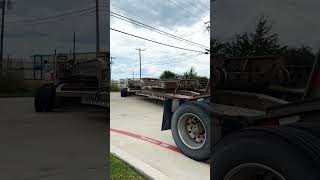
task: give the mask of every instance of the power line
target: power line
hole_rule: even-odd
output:
[[[121,19],[144,27],[154,31],[158,31],[158,33],[160,33],[164,34],[181,41],[185,42],[189,42],[189,44],[192,44],[200,46],[203,48],[208,48],[208,47],[182,38],[166,32],[147,25],[134,20],[121,15],[116,13],[113,14],[124,17]],[[29,23],[23,24],[24,25],[38,25],[55,22],[60,21],[64,21],[65,19],[66,14],[61,15],[48,17],[44,18],[38,18],[38,20],[44,20],[46,19],[48,21],[44,21]],[[87,13],[78,14],[78,16],[82,16],[96,12],[95,10],[91,10],[93,11],[85,12]],[[68,15],[71,15],[75,13],[73,13],[68,13]],[[87,8],[86,11],[89,9],[94,9],[92,8]],[[37,19],[33,19],[31,22],[36,20]],[[84,10],[81,10],[81,12],[84,11]],[[104,10],[99,10],[102,11],[106,11]],[[123,18],[127,18],[128,19],[123,19]],[[112,15],[115,17],[117,16]],[[80,12],[79,10],[78,12]],[[117,18],[119,18],[118,16]],[[28,22],[28,20],[26,21]],[[16,22],[18,22],[17,20]],[[57,18],[59,19],[56,19]],[[50,20],[51,19],[53,20]],[[30,19],[29,21],[30,22]]]
[[[173,62],[188,59],[186,58],[191,58],[197,56],[201,55],[200,54],[202,55],[204,53],[198,53],[194,54],[186,56],[176,58],[172,59],[162,60],[153,61],[146,63],[145,64],[149,65],[163,63]]]
[[[196,0],[197,2],[210,11],[210,8],[208,7],[203,3],[199,0]]]
[[[192,54],[194,55],[184,57],[182,58],[177,58],[175,61],[174,59],[161,62],[153,63],[144,63],[144,65],[149,65],[158,66],[170,64],[173,64],[184,61],[189,61],[194,59],[190,59],[193,58],[198,57],[204,54],[202,53],[198,53],[196,54]],[[138,63],[133,64],[135,65]]]
[[[163,43],[152,40],[138,36],[125,32],[121,31],[116,29],[110,28],[111,30],[121,33],[134,37],[142,39],[148,41],[162,45],[178,49],[189,51],[195,52],[208,53],[206,52],[195,50],[189,49],[175,46]]]
[[[75,9],[63,10],[66,11],[72,11],[70,12],[55,15],[53,16],[49,16],[40,18],[36,17],[31,17],[28,19],[24,19],[18,18],[18,20],[13,21],[9,21],[5,23],[16,23],[30,21],[36,21],[49,19],[54,18],[61,16],[65,16],[74,14],[82,12],[93,9],[96,9],[96,5],[93,5],[89,8],[74,10]],[[100,5],[97,7],[107,7],[107,8],[110,6],[104,5]]]
[[[197,55],[191,56],[187,58],[182,59],[174,61],[167,62],[155,64],[152,65],[163,65],[176,63],[184,61],[194,60],[190,58],[193,58],[198,57],[203,55],[204,54],[199,54]]]
[[[201,10],[199,11],[203,11],[203,8],[201,8],[194,3],[190,1],[186,0],[186,2],[187,2],[192,6],[195,8]]]
[[[24,24],[19,24],[22,25],[27,25],[25,26],[32,25],[39,25],[49,23],[63,21],[65,20],[65,17],[61,17],[57,19],[55,19],[44,21],[37,22]],[[91,11],[77,15],[77,16],[81,17],[79,16],[82,16],[95,13],[96,11],[97,10],[93,10]],[[11,25],[13,25],[12,23]]]
[[[71,15],[87,11],[93,9],[97,8],[95,7],[90,7],[92,8],[88,8],[79,10],[75,10],[70,12],[57,15],[53,16],[50,16],[42,18],[35,18],[27,20],[25,19],[23,20],[11,21],[5,23],[11,24],[23,22],[23,23],[36,21],[40,21],[54,19],[62,17]]]
[[[32,20],[23,20],[11,22],[6,22],[10,25],[18,24],[18,22],[27,22],[29,21],[31,23],[22,23],[18,25],[38,25],[55,22],[64,21],[66,17],[70,17],[71,15],[75,15],[80,16],[78,17],[83,16],[90,14],[98,12],[94,9],[97,7],[92,7],[94,8],[89,8],[82,10],[78,11],[78,12],[62,14],[54,16],[44,18],[40,18]],[[84,12],[86,13],[77,14],[81,12]],[[87,10],[93,9],[92,10],[92,12]],[[100,11],[102,10],[97,10]],[[104,7],[106,7],[105,5]],[[84,11],[87,11],[87,12]],[[40,20],[41,19],[43,20]],[[46,21],[43,21],[44,20]],[[40,22],[37,22],[38,21]]]
[[[111,15],[111,16],[122,20],[133,24],[150,30],[166,36],[167,36],[176,40],[178,40],[182,42],[194,45],[198,47],[205,48],[209,48],[209,47],[202,45],[186,39],[180,37],[166,32],[150,26],[128,18],[127,19],[125,18],[119,17],[112,14]]]
[[[129,13],[127,11],[119,7],[113,6],[112,10],[113,9],[115,8],[118,9],[120,11],[124,12],[125,13]],[[139,17],[135,14],[131,12],[130,15],[135,16],[133,17],[137,18]],[[160,24],[156,25],[165,29],[167,29],[167,27],[165,27]],[[204,22],[203,20],[202,22]]]
[[[167,0],[170,2],[174,5],[179,8],[183,8],[182,9],[193,17],[201,21],[204,21],[202,19],[195,15],[187,9],[184,7],[179,5],[173,1],[171,0]]]
[[[187,43],[203,48],[207,48],[208,49],[209,47],[202,45],[186,39],[180,37],[169,33],[156,28],[149,25],[147,25],[138,21],[134,20],[124,16],[117,13],[111,12],[111,16],[122,20],[125,21],[129,22],[136,25],[150,30],[156,32],[160,34],[165,35],[174,39]]]

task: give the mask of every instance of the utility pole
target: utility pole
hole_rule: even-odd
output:
[[[57,52],[55,48],[54,53],[54,84],[56,84],[57,74],[57,70],[56,66],[57,60]]]
[[[143,50],[139,48],[137,49],[135,49],[139,51],[139,55],[140,65],[140,80],[141,78],[141,51],[146,51],[144,50]]]
[[[73,38],[73,60],[75,64],[76,58],[76,36],[74,31]]]
[[[114,57],[110,57],[110,61],[111,65],[115,62],[112,60],[117,58]]]
[[[206,28],[209,33],[210,33],[210,21],[206,22],[205,21],[205,25],[208,26]]]
[[[99,0],[96,0],[96,57],[98,58],[100,50],[100,32],[99,17]]]
[[[111,57],[110,55],[110,74],[112,74],[112,64],[114,63],[113,59],[117,59],[115,57]],[[111,78],[111,75],[110,76]]]
[[[0,78],[3,74],[3,66],[2,68],[3,62],[3,49],[4,33],[4,24],[5,8],[6,10],[5,6],[6,6],[5,0],[2,0],[2,5],[1,5],[2,10],[1,31],[1,41],[0,45],[1,43],[0,48]]]

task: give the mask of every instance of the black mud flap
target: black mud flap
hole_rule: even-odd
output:
[[[164,131],[162,130],[167,130],[171,129],[171,120],[173,113],[171,110],[172,108],[172,99],[166,99],[164,103],[164,108],[163,115],[162,126],[161,130]]]

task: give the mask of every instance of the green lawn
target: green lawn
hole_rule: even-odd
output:
[[[144,178],[142,177],[133,169],[124,162],[113,155],[110,155],[110,168],[111,180],[144,180]]]
[[[120,92],[121,90],[121,88],[120,87],[116,85],[112,85],[111,88],[111,92]]]
[[[46,83],[52,83],[51,81],[37,80],[27,80],[19,81],[3,79],[0,79],[0,97],[32,97],[34,94],[35,90],[41,86]]]

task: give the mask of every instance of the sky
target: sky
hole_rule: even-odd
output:
[[[189,70],[193,66],[199,75],[209,77],[209,63],[210,59],[209,55],[201,52],[206,52],[205,47],[201,47],[191,44],[182,42],[164,35],[149,30],[122,20],[111,16],[110,26],[115,29],[159,42],[175,46],[198,51],[198,52],[187,51],[161,45],[136,38],[114,31],[110,31],[110,46],[111,56],[115,58],[112,67],[112,79],[117,79],[139,77],[140,72],[139,53],[137,48],[144,49],[141,53],[142,68],[142,77],[159,77],[164,70],[169,70],[179,74]],[[209,9],[210,5],[209,0],[200,0],[198,1],[190,0],[111,0],[111,11],[145,24],[161,30],[204,46],[209,47],[210,35],[204,23],[210,21],[210,13]]]
[[[95,0],[54,0],[32,0],[24,1],[12,0],[13,4],[12,9],[6,11],[5,22],[4,54],[6,58],[8,54],[12,58],[18,58],[22,57],[27,58],[35,54],[53,54],[55,49],[59,53],[69,53],[73,48],[73,32],[76,32],[76,52],[94,52],[96,48],[95,44]],[[107,47],[107,27],[106,20],[108,16],[107,12],[104,11],[100,11],[100,42],[102,51],[106,51]],[[108,4],[105,0],[100,0],[101,10]],[[53,18],[49,17],[59,16],[64,14],[69,14],[69,15]]]
[[[5,18],[5,24],[4,57],[8,56],[12,59],[28,58],[35,54],[53,54],[55,49],[59,53],[69,53],[73,48],[73,32],[76,32],[76,52],[95,52],[95,0],[32,0],[24,1],[12,0],[13,4],[13,8],[7,11]],[[210,21],[209,0],[111,0],[111,11],[169,33],[199,44],[209,47],[209,33],[204,22]],[[183,50],[156,44],[122,34],[117,32],[111,31],[110,46],[111,56],[115,57],[112,67],[112,79],[131,78],[134,72],[136,78],[139,74],[139,58],[137,48],[145,49],[142,53],[142,77],[157,77],[165,70],[170,70],[178,73],[182,73],[194,66],[199,74],[209,76],[209,56],[202,53]],[[188,44],[151,31],[121,20],[117,19],[111,17],[111,27],[125,32],[170,45],[198,51],[205,52],[205,48]],[[99,0],[100,6],[100,36],[101,50],[106,51],[108,44],[107,29],[107,22],[108,15],[105,10],[108,5],[107,0]],[[71,12],[76,12],[63,17],[49,18]]]
[[[76,52],[95,52],[95,14],[94,10],[95,0],[32,0],[24,1],[12,0],[13,8],[7,11],[5,18],[4,56],[13,58],[28,57],[35,54],[52,54],[56,49],[58,53],[69,53],[73,46],[73,32],[76,32]],[[264,15],[268,16],[275,32],[279,34],[281,42],[285,45],[307,45],[312,46],[316,52],[320,46],[320,40],[313,35],[320,31],[320,26],[318,22],[320,1],[314,0],[285,0],[280,2],[276,0],[211,0],[212,15],[214,15],[212,36],[224,40],[230,40],[235,33],[241,33],[254,30],[254,26],[259,16]],[[110,46],[111,56],[116,58],[112,66],[112,79],[129,78],[139,76],[139,57],[137,48],[145,49],[142,53],[142,77],[158,77],[165,70],[170,70],[180,74],[194,67],[199,75],[209,76],[209,55],[201,53],[182,50],[153,43],[117,32],[110,31]],[[210,20],[209,0],[111,0],[111,11],[180,37],[205,46],[209,46],[209,34],[204,23]],[[185,43],[132,24],[111,16],[111,27],[138,36],[174,46],[204,52],[204,48]],[[108,15],[104,9],[108,5],[107,0],[100,0],[100,42],[102,51],[108,49],[107,23]],[[45,18],[77,11],[71,15],[50,19]]]
[[[311,47],[315,52],[319,50],[320,46],[320,41],[316,34],[320,33],[319,14],[320,1],[316,0],[284,0],[280,1],[276,0],[239,0],[235,1],[231,0],[218,0],[211,4],[212,6],[212,16],[215,17],[214,22],[214,30],[211,32],[213,37],[223,41],[228,41],[232,39],[235,34],[241,34],[245,32],[250,32],[254,31],[255,26],[261,16],[267,18],[269,25],[272,25],[272,32],[279,35],[280,42],[282,45],[286,45],[294,47],[300,47],[303,45]]]

